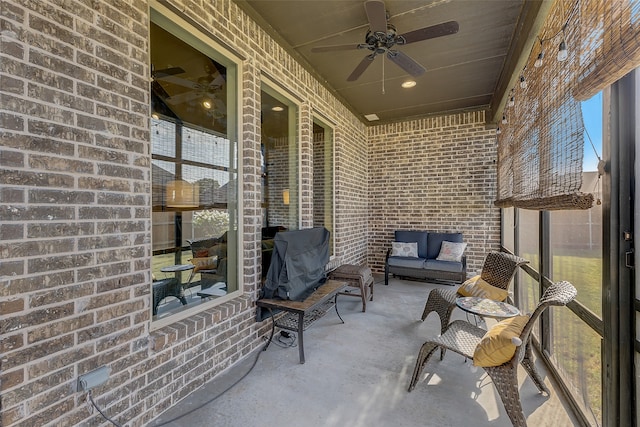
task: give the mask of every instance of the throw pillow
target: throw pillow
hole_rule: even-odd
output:
[[[476,347],[473,357],[473,366],[488,367],[499,366],[507,362],[514,356],[517,346],[521,345],[520,335],[530,316],[522,315],[507,319],[499,322],[491,328],[483,337],[481,341]]]
[[[476,297],[487,298],[496,301],[504,301],[508,295],[508,291],[494,286],[480,278],[480,274],[466,281],[458,288],[457,292],[460,296],[467,297]]]
[[[216,256],[220,258],[226,258],[227,252],[227,244],[223,243],[220,243],[209,248],[208,253],[209,256]]]
[[[208,249],[197,249],[194,255],[197,258],[203,257],[207,257],[208,255]]]
[[[395,256],[408,257],[418,258],[417,247],[417,242],[392,242],[392,249],[391,256]]]
[[[464,251],[468,243],[460,243],[445,241],[443,241],[441,245],[440,251],[436,259],[440,261],[448,261],[461,262]]]
[[[217,268],[217,264],[218,256],[212,256],[210,257],[194,258],[189,261],[195,266],[194,270],[194,274],[201,270],[209,270]]]

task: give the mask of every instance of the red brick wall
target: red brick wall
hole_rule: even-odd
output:
[[[492,205],[496,195],[496,172],[495,168],[496,146],[495,130],[485,128],[485,112],[469,112],[377,126],[369,128],[369,208],[368,263],[376,271],[384,271],[384,257],[393,240],[393,232],[397,229],[412,229],[445,232],[462,232],[467,243],[468,274],[474,273],[480,269],[486,253],[490,250],[498,250],[500,241],[500,211]]]
[[[350,176],[339,187],[338,199],[349,208],[337,213],[343,218],[355,213],[358,219],[336,230],[340,246],[335,263],[366,259],[366,249],[366,153],[365,126],[229,0],[217,2],[165,1],[247,58],[243,63],[240,141],[242,145],[243,295],[219,306],[202,306],[206,309],[160,328],[151,321],[151,181],[149,123],[148,3],[140,0],[44,1],[4,2],[0,10],[2,29],[0,36],[0,281],[1,426],[101,424],[101,415],[88,413],[84,395],[73,388],[78,376],[103,365],[111,368],[110,380],[94,390],[94,397],[109,416],[130,426],[141,426],[258,347],[269,330],[268,322],[255,323],[253,305],[260,277],[260,84],[264,72],[305,101],[301,108],[301,151],[302,225],[312,225],[312,148],[310,127],[313,111],[319,111],[341,131],[339,170],[335,177]],[[358,159],[343,158],[357,153]]]

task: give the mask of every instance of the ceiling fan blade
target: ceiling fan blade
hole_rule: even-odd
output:
[[[167,68],[153,71],[152,74],[154,78],[158,78],[179,74],[185,73],[185,70],[180,67],[170,67],[172,68]]]
[[[407,44],[453,34],[457,33],[459,29],[459,24],[455,21],[449,21],[447,22],[431,26],[408,32],[397,37],[400,39],[405,39],[404,43],[397,43],[400,44]]]
[[[369,0],[364,3],[365,9],[369,23],[371,31],[374,33],[380,32],[386,34],[387,32],[387,18],[386,14],[385,5],[382,0]]]
[[[328,52],[348,50],[353,50],[358,49],[359,44],[348,44],[344,45],[339,45],[323,46],[315,47],[311,48],[311,52],[316,53]]]
[[[393,51],[389,50],[386,56],[393,62],[409,74],[415,77],[422,75],[426,71],[424,67],[405,54],[399,51]]]
[[[164,89],[158,82],[154,80],[154,81],[151,82],[151,88],[154,95],[161,100],[164,100],[170,97],[168,94]]]
[[[197,87],[193,88],[197,90],[199,89],[204,92],[208,92],[212,93],[215,92],[220,91],[226,82],[225,76],[220,74],[215,78],[212,76],[202,77],[198,79]]]
[[[373,61],[375,57],[375,53],[364,57],[363,59],[349,76],[346,81],[354,81],[358,79],[361,75],[369,66]]]
[[[181,93],[174,95],[170,96],[170,97],[165,99],[165,102],[170,105],[175,105],[184,103],[192,100],[200,96],[199,92],[193,91]]]
[[[226,75],[219,74],[216,78],[212,79],[214,80],[208,85],[211,86],[223,86],[226,82]]]
[[[171,75],[161,76],[156,75],[155,78],[157,80],[167,82],[186,87],[193,89],[197,89],[201,87],[198,83],[182,78]]]

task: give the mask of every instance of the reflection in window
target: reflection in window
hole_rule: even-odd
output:
[[[273,250],[273,238],[278,231],[287,230],[296,230],[299,226],[299,183],[298,106],[278,92],[263,83],[261,93],[261,121],[262,191],[262,234],[261,238],[262,260],[262,278],[264,279],[269,267]]]
[[[264,85],[261,92],[262,106],[262,142],[263,172],[262,187],[263,209],[263,227],[283,227],[287,229],[297,229],[299,221],[299,210],[298,155],[299,151],[298,142],[298,109],[296,105],[274,90]]]
[[[313,227],[326,227],[330,232],[330,255],[333,255],[333,244],[334,240],[333,231],[333,136],[333,129],[323,123],[319,119],[314,119],[313,126]]]
[[[235,66],[210,48],[206,55],[179,38],[162,26],[152,22],[151,29],[151,52],[152,72],[151,96],[152,108],[151,131],[152,173],[152,233],[153,313],[156,318],[162,318],[237,290],[237,150],[233,112],[235,103]]]

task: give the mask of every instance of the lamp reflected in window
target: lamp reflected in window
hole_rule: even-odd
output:
[[[183,180],[176,180],[174,181],[170,181],[167,185],[167,199],[166,203],[167,207],[178,208],[197,208],[199,205],[199,185],[196,183],[192,184]]]

